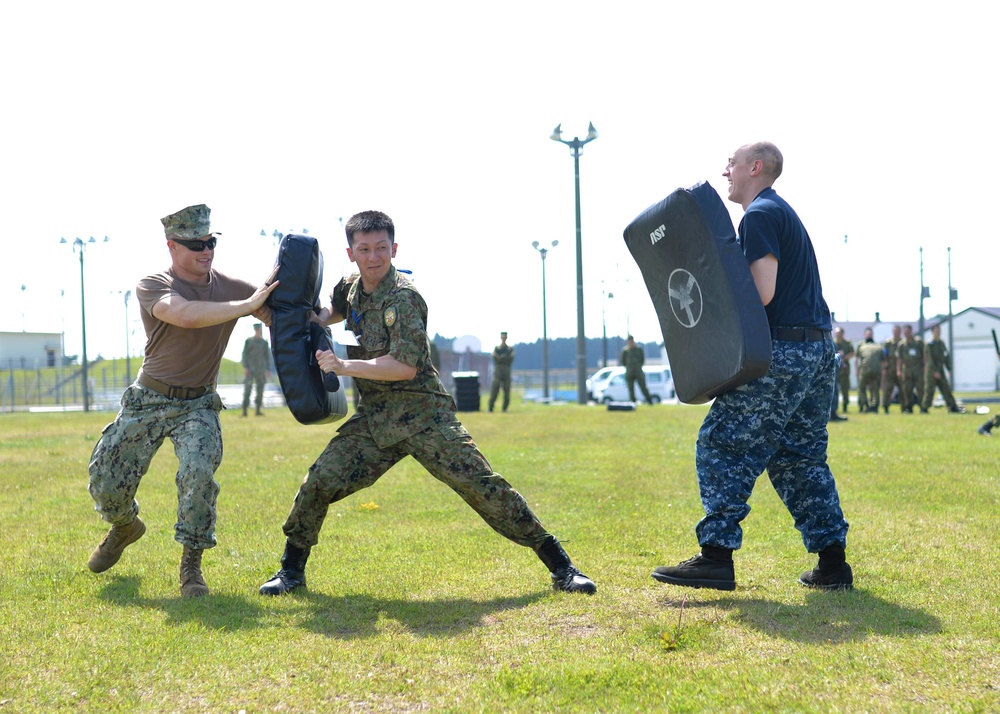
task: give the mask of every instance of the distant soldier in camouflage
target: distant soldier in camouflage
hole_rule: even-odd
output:
[[[879,390],[883,372],[884,354],[882,346],[874,342],[872,328],[865,328],[863,341],[856,350],[856,373],[858,384],[858,403],[860,412],[872,412],[877,413],[879,408]]]
[[[931,329],[932,333],[932,339],[924,345],[924,381],[923,398],[921,404],[921,410],[926,413],[929,409],[933,400],[935,389],[939,389],[951,413],[962,413],[952,393],[948,378],[952,370],[951,356],[945,344],[940,337],[941,329],[939,324],[935,324]]]
[[[920,405],[923,392],[924,361],[922,340],[914,336],[911,324],[903,326],[903,338],[897,346],[897,373],[900,385],[900,404],[902,413],[913,413],[914,405]]]
[[[625,367],[625,375],[630,401],[636,402],[635,387],[637,383],[648,405],[653,404],[650,394],[647,388],[643,369],[645,356],[642,347],[637,344],[632,335],[628,335],[626,345],[619,356],[619,365]]]
[[[362,396],[355,415],[344,423],[312,466],[300,488],[283,527],[286,543],[279,572],[259,589],[262,595],[280,595],[306,585],[305,566],[312,547],[316,544],[330,505],[376,482],[392,466],[409,455],[456,492],[497,532],[518,544],[532,548],[550,571],[554,589],[592,594],[597,586],[574,567],[558,540],[545,530],[523,497],[492,468],[456,416],[456,404],[444,388],[432,362],[427,331],[427,306],[417,289],[391,264],[396,252],[393,222],[384,212],[368,211],[353,216],[345,225],[349,258],[361,272],[336,284],[331,297],[331,307],[322,309],[316,319],[324,325],[344,320],[359,344],[347,347],[348,359],[343,360],[331,351],[316,353],[321,370],[352,377]]]
[[[833,330],[834,345],[837,351],[841,356],[840,366],[837,372],[837,382],[839,395],[842,402],[842,409],[845,414],[848,410],[850,389],[851,384],[850,379],[850,362],[854,354],[854,348],[851,342],[845,339],[843,329],[838,327]],[[834,410],[836,412],[836,404],[833,404]]]
[[[492,353],[493,373],[488,409],[492,412],[500,390],[503,389],[502,411],[507,412],[510,401],[511,377],[512,365],[515,355],[515,349],[507,344],[507,332],[500,332],[501,343],[495,347]]]
[[[224,406],[214,387],[222,357],[238,318],[251,314],[270,325],[271,311],[264,304],[273,287],[274,272],[260,288],[212,269],[217,237],[210,230],[210,208],[196,204],[162,219],[172,266],[165,271],[142,279],[135,289],[147,338],[144,362],[135,382],[125,390],[116,420],[105,428],[91,456],[89,491],[102,518],[113,526],[91,555],[87,565],[92,572],[104,572],[117,563],[126,547],[141,538],[147,529],[140,517],[136,491],[155,454],[166,439],[172,441],[179,465],[176,477],[178,504],[175,538],[183,547],[180,569],[180,591],[185,598],[209,593],[201,571],[202,550],[215,547],[216,500],[220,485],[213,479],[223,457],[219,412]]]
[[[262,416],[262,409],[264,385],[270,374],[271,355],[268,343],[262,336],[262,326],[259,322],[254,327],[254,335],[246,340],[244,346],[242,354],[242,364],[244,368],[244,388],[242,406],[242,416],[246,418],[252,389],[256,385],[255,407],[257,416]]]
[[[884,412],[888,413],[894,392],[901,392],[898,374],[898,359],[897,354],[898,344],[902,340],[901,327],[897,324],[892,327],[892,336],[882,342],[884,355],[882,385],[882,401]]]

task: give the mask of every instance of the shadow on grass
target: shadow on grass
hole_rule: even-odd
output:
[[[940,633],[941,620],[923,610],[902,606],[875,596],[863,590],[856,589],[850,592],[830,592],[810,591],[806,593],[806,603],[790,604],[755,598],[746,599],[730,596],[704,601],[687,600],[685,607],[689,609],[704,608],[719,608],[730,612],[738,623],[789,640],[807,643],[829,642],[838,643],[861,641],[873,635],[882,635],[902,637]],[[680,603],[672,601],[671,606],[679,607]]]
[[[141,578],[134,576],[116,576],[99,591],[98,597],[114,605],[161,610],[167,615],[167,625],[196,621],[209,628],[228,631],[275,627],[298,626],[315,633],[342,639],[359,639],[380,635],[387,620],[398,623],[414,634],[422,636],[443,637],[461,633],[482,625],[488,616],[508,610],[523,608],[547,596],[546,592],[482,601],[468,599],[412,600],[385,598],[364,594],[334,596],[305,591],[281,597],[279,601],[293,606],[280,610],[271,606],[279,600],[262,596],[256,593],[236,596],[213,593],[206,597],[187,599],[180,596],[150,598],[141,596]]]
[[[444,637],[461,633],[482,625],[488,616],[508,610],[523,608],[547,596],[541,592],[533,594],[482,601],[468,599],[408,600],[376,597],[366,594],[332,596],[308,592],[298,595],[291,595],[309,603],[309,617],[301,624],[304,629],[320,634],[341,639],[358,639],[379,635],[384,628],[380,623],[391,621],[403,626],[409,631],[420,636]]]
[[[265,627],[263,620],[269,614],[259,596],[253,597],[235,596],[213,593],[209,596],[189,599],[179,596],[152,598],[142,596],[140,590],[142,579],[136,576],[116,576],[100,590],[97,597],[116,605],[161,610],[167,615],[167,625],[196,621],[209,628],[226,631],[233,631]]]

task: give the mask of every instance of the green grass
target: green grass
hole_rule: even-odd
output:
[[[110,414],[0,414],[0,540],[6,563],[0,582],[0,712],[501,712],[925,712],[1000,711],[1000,581],[998,440],[976,436],[977,415],[849,415],[851,421],[833,426],[830,456],[851,528],[848,552],[858,586],[852,593],[817,593],[798,586],[796,577],[814,564],[765,476],[759,481],[736,560],[738,589],[729,593],[662,586],[648,577],[654,566],[676,562],[697,552],[693,528],[701,514],[693,464],[694,438],[705,408],[663,405],[631,413],[571,405],[538,406],[515,403],[510,414],[465,413],[461,416],[494,467],[525,495],[547,528],[560,537],[578,566],[599,584],[593,598],[552,593],[545,569],[532,553],[494,534],[460,499],[408,458],[368,490],[334,505],[309,564],[308,592],[266,600],[255,589],[275,571],[283,542],[280,528],[301,479],[334,431],[330,426],[301,426],[283,409],[258,419],[223,413],[226,452],[220,472],[218,547],[206,553],[204,566],[210,597],[182,601],[176,580],[181,547],[173,540],[176,462],[169,444],[158,454],[137,495],[148,530],[113,569],[98,576],[86,570],[87,556],[106,531],[87,493],[86,462]]]

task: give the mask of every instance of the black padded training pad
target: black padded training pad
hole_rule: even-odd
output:
[[[321,424],[339,420],[347,414],[346,398],[335,375],[324,375],[315,358],[315,350],[331,350],[333,344],[329,331],[309,319],[310,313],[319,309],[323,267],[322,255],[315,237],[290,234],[284,236],[279,246],[277,262],[279,267],[276,278],[280,283],[267,298],[272,312],[270,331],[272,353],[280,384],[287,406],[299,422],[305,424]]]
[[[770,365],[771,343],[767,318],[727,210],[718,194],[706,181],[687,189],[678,189],[640,214],[624,231],[625,241],[640,270],[658,316],[679,401],[700,404],[766,373]]]

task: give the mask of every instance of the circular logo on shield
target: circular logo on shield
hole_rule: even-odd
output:
[[[668,290],[670,305],[675,318],[683,327],[692,328],[696,326],[701,318],[703,306],[703,299],[699,284],[694,276],[686,270],[678,268],[672,271],[668,279]]]

